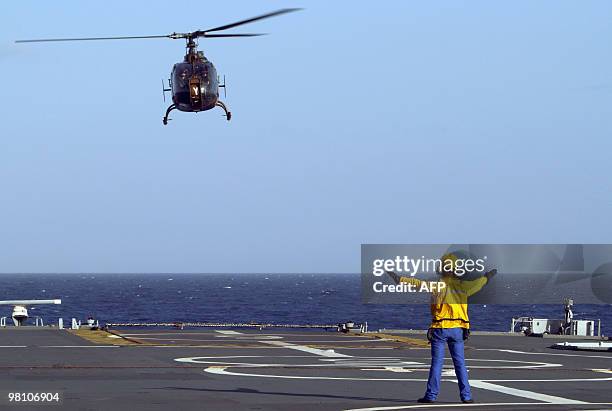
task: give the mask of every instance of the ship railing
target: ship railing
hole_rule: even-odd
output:
[[[299,328],[304,329],[308,328],[315,329],[336,329],[339,324],[284,324],[262,323],[249,323],[197,322],[182,322],[178,321],[176,322],[107,322],[105,326],[109,328],[128,327],[170,327],[181,328],[190,327],[213,328],[255,328],[259,329],[270,328]]]

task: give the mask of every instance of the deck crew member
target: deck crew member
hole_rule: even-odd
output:
[[[488,271],[484,276],[474,280],[463,280],[455,274],[455,269],[458,258],[455,254],[450,253],[444,255],[441,259],[442,263],[437,272],[446,286],[436,290],[432,290],[431,306],[432,322],[428,331],[427,336],[431,344],[431,354],[432,358],[425,395],[417,401],[421,403],[434,403],[439,393],[441,374],[444,362],[445,343],[447,344],[452,358],[460,392],[460,397],[463,403],[473,403],[464,356],[464,341],[468,338],[470,326],[468,314],[468,297],[478,292],[496,274],[497,270]],[[411,277],[401,277],[393,272],[387,272],[397,285],[401,282],[420,286],[421,280]]]

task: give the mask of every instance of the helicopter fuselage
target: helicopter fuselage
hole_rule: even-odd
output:
[[[204,56],[203,52],[195,50],[197,46],[193,39],[189,39],[187,46],[187,53],[183,62],[176,63],[173,67],[169,81],[170,85],[170,89],[163,89],[164,93],[171,90],[172,96],[173,104],[169,106],[163,119],[163,124],[166,125],[169,119],[168,116],[171,111],[175,109],[185,112],[197,112],[210,110],[216,107],[221,107],[224,111],[228,122],[231,118],[231,113],[227,108],[225,104],[219,100],[219,88],[226,85],[219,85],[219,79],[214,65]]]
[[[171,85],[173,102],[178,110],[186,112],[196,112],[209,110],[216,107],[219,97],[219,83],[217,73],[215,68],[211,61],[204,59],[192,63],[188,62],[181,62],[174,65],[171,75]]]

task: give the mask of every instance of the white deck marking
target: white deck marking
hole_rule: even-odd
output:
[[[587,402],[539,393],[536,392],[508,387],[503,386],[479,380],[470,381],[470,387],[473,387],[498,392],[505,394],[541,401],[553,404],[585,404]]]
[[[188,332],[190,333],[184,332],[164,332],[162,333],[122,333],[119,335],[126,337],[133,337],[155,335],[165,336],[174,335],[204,335],[211,336],[215,334],[211,332]]]
[[[571,354],[559,353],[537,352],[526,352],[514,350],[506,349],[475,349],[478,351],[495,351],[515,354],[534,355],[542,355],[557,356],[574,357],[593,358],[597,358],[612,359],[612,356],[590,355]]]
[[[121,335],[126,336],[153,335],[183,335],[187,334],[192,335],[214,335],[215,332],[229,331],[227,330],[214,330],[216,331],[199,332],[187,332],[183,331],[175,332],[168,332],[146,333],[121,333]],[[314,334],[295,334],[291,333],[283,334],[274,334],[268,333],[264,334],[256,333],[240,333],[238,334],[251,336],[255,338],[260,337],[270,336],[291,337],[312,337]],[[355,336],[354,338],[360,338],[364,340],[369,340],[369,337],[359,337]]]
[[[280,339],[283,337],[273,336],[244,336],[222,335],[217,335],[217,339],[185,338],[176,338],[168,336],[164,338],[160,337],[141,337],[135,336],[131,337],[141,340],[175,341],[191,341],[214,342],[220,342],[219,337],[224,338],[233,338],[233,341],[254,341],[261,342],[262,339],[275,340]],[[363,340],[302,340],[298,341],[291,341],[294,343],[319,343],[323,344],[325,343],[329,344],[336,343],[363,343]],[[383,340],[375,340],[379,342]],[[223,341],[229,341],[228,339]]]
[[[380,379],[382,378],[340,377],[307,376],[289,376],[277,375],[261,374],[237,373],[226,370],[227,366],[213,366],[205,369],[204,371],[213,374],[246,377],[274,378],[291,379],[306,379],[329,380],[340,380],[363,381],[412,381],[423,382],[428,380],[426,379],[386,378]]]
[[[612,378],[569,378],[565,379],[486,379],[486,381],[491,382],[584,382],[607,381],[612,381]]]
[[[302,345],[298,345],[279,341],[257,341],[261,343],[267,344],[300,351],[306,352],[317,355],[327,357],[352,357],[352,356],[345,354],[336,353],[333,349],[324,350],[310,347]]]
[[[309,347],[306,347],[310,353],[314,353],[320,355],[321,352],[325,353],[321,359],[315,364],[267,364],[268,367],[319,367],[326,366],[327,362],[341,363],[345,366],[352,366],[356,368],[363,368],[391,366],[397,366],[412,371],[419,371],[430,368],[428,364],[423,362],[415,362],[415,360],[429,360],[425,358],[368,357],[342,355],[329,350],[321,350]],[[225,361],[217,361],[221,359],[246,358],[270,358],[267,356],[215,356],[213,357],[195,357],[177,358],[175,361],[214,365],[232,367],[238,365],[242,366],[257,367],[263,366],[261,364],[253,363],[236,363]],[[484,359],[473,359],[470,361],[491,361],[501,363],[509,363],[530,364],[528,365],[469,365],[469,369],[535,369],[553,366],[557,366],[560,364],[536,363],[521,361]],[[274,345],[274,347],[264,347],[267,348],[291,348],[297,346],[292,344],[284,345],[273,344],[269,341],[267,345]],[[454,375],[453,369],[446,365],[443,370]],[[293,358],[290,356],[274,356],[274,358]],[[612,378],[601,378],[602,381],[612,380]],[[582,381],[585,379],[570,379]],[[485,381],[495,381],[490,378]],[[594,381],[599,379],[587,379]],[[498,382],[507,380],[496,380]]]
[[[365,371],[383,371],[387,372],[404,373],[410,373],[414,372],[414,370],[397,366],[386,366],[382,368],[363,368],[360,370]]]
[[[44,346],[40,346],[38,347],[47,348],[112,348],[121,347],[117,345],[46,345]]]
[[[54,345],[32,346],[20,345],[16,345],[14,346],[0,346],[0,348],[29,348],[27,347],[36,348],[106,348],[117,347],[119,346],[113,345]]]
[[[131,337],[140,340],[163,341],[190,341],[209,342],[213,342],[217,343],[228,342],[229,340],[210,339],[188,338],[174,338],[170,337],[168,338],[146,337]],[[243,340],[239,338],[231,341],[236,341]],[[231,337],[229,336],[217,336],[220,337]]]
[[[285,367],[299,368],[316,368],[351,367],[355,368],[374,367],[398,367],[415,366],[428,367],[427,365],[416,362],[404,361],[400,358],[386,357],[330,357],[318,358],[310,356],[274,356],[275,359],[284,358],[304,358],[311,359],[315,358],[318,362],[309,364],[283,363],[274,363],[276,364],[262,363],[231,362],[227,360],[243,359],[246,358],[250,359],[255,358],[271,358],[268,356],[224,356],[222,357],[215,356],[211,357],[194,357],[176,358],[175,361],[221,367],[238,367],[243,368],[248,367],[253,368],[260,367],[287,368]],[[218,361],[221,359],[225,361]]]
[[[243,335],[243,333],[237,332],[238,331],[226,330],[215,330],[215,332],[226,335]]]
[[[201,359],[207,357],[194,357],[192,358],[183,358],[175,359],[175,361],[207,364],[217,364],[204,369],[205,372],[214,374],[245,377],[275,378],[288,379],[334,380],[363,381],[396,381],[400,382],[411,381],[416,381],[423,382],[428,380],[425,378],[380,378],[356,377],[337,377],[315,376],[274,375],[268,374],[258,374],[227,371],[226,368],[239,367],[243,368],[246,367],[254,368],[261,367],[275,367],[292,366],[289,364],[264,364],[242,363],[223,363],[212,361],[202,361]],[[612,381],[612,377],[607,378],[594,378],[572,379],[561,380],[557,379],[533,380],[528,379],[516,380],[485,380],[488,382],[569,382],[590,382]],[[317,365],[292,365],[298,367],[314,367]],[[456,380],[443,378],[441,381],[456,382]],[[238,358],[236,357],[225,357],[228,358]]]
[[[343,411],[385,411],[409,409],[426,408],[438,408],[471,407],[482,407],[505,406],[523,406],[527,405],[532,406],[541,406],[560,405],[558,404],[537,402],[514,402],[512,403],[484,403],[462,404],[420,404],[401,406],[373,407],[369,408],[347,409]],[[611,405],[612,403],[585,403],[589,405]]]

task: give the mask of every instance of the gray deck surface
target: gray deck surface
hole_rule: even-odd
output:
[[[114,338],[108,338],[108,345],[97,345],[64,331],[52,329],[0,329],[0,396],[0,409],[157,410],[281,410],[417,409],[599,410],[612,409],[612,353],[559,351],[547,348],[556,340],[526,337],[472,336],[468,342],[466,354],[475,405],[460,404],[451,363],[448,358],[438,402],[434,406],[415,403],[424,392],[429,362],[429,350],[391,341],[327,332],[263,330],[189,330],[127,329],[117,331],[150,345],[113,346]],[[61,404],[8,404],[8,392],[60,392]]]

